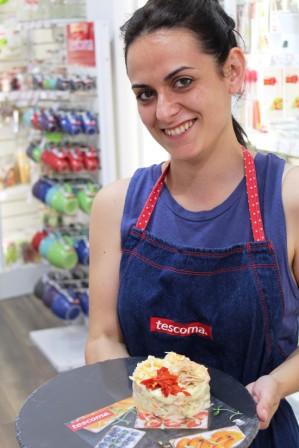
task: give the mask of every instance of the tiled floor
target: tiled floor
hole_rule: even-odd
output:
[[[0,364],[1,368],[0,397],[0,448],[18,448],[15,436],[15,418],[28,395],[35,389],[46,381],[56,375],[56,371],[33,344],[29,338],[29,332],[32,330],[39,330],[45,328],[59,326],[61,323],[41,302],[34,298],[27,296],[14,299],[0,300]]]

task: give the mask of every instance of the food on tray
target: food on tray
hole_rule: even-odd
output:
[[[210,377],[206,367],[192,361],[186,357],[170,351],[163,359],[150,356],[144,361],[137,364],[136,368],[132,375],[133,385],[133,397],[137,410],[139,414],[148,413],[163,419],[171,419],[175,422],[179,422],[183,419],[190,419],[196,416],[202,411],[208,409],[210,405]]]

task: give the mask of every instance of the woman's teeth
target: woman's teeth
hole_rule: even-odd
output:
[[[193,125],[194,121],[195,120],[191,120],[189,121],[184,123],[176,128],[170,129],[164,129],[164,132],[169,136],[178,136],[184,133],[185,132]]]

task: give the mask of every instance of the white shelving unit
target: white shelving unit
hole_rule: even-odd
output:
[[[116,169],[115,138],[113,113],[112,84],[109,25],[101,21],[96,21],[94,24],[95,30],[97,67],[96,71],[97,79],[97,92],[99,117],[101,157],[102,163],[101,181],[102,185],[106,185],[116,179]],[[45,356],[59,372],[84,365],[84,348],[87,332],[86,322],[79,324],[62,326],[62,327],[31,332],[30,336],[33,341]]]
[[[101,170],[98,178],[99,184],[105,185],[115,180],[117,176],[117,170],[114,121],[114,109],[111,61],[111,35],[109,23],[104,20],[95,20],[94,25],[96,48],[96,67],[66,67],[72,71],[96,77],[97,85],[97,91],[92,93],[91,103],[92,109],[98,116],[100,132],[97,145],[100,149],[101,159]],[[87,328],[86,322],[82,317],[72,323],[62,322],[61,327],[30,332],[30,338],[50,362],[58,371],[62,371],[77,367],[84,364],[84,350]],[[44,262],[36,264],[5,266],[5,257],[3,251],[3,236],[8,227],[2,223],[5,216],[5,204],[14,193],[25,203],[31,192],[31,185],[26,185],[7,189],[0,193],[0,300],[32,293],[35,284],[44,272],[48,271],[51,266]],[[87,104],[86,94],[76,93],[76,101],[72,92],[21,90],[23,91],[0,92],[0,103],[10,103],[22,108],[33,106],[49,101],[49,104],[59,103],[72,105],[73,100],[75,107]],[[27,65],[30,58],[30,46],[37,41],[39,47],[41,43],[38,34],[40,29],[45,30],[45,35],[50,36],[48,29],[64,27],[68,24],[86,21],[86,18],[72,19],[37,19],[28,17],[25,21],[14,22],[16,30],[25,34],[29,40],[29,50],[5,65],[9,69],[15,65]],[[59,53],[54,51],[52,59],[54,67]],[[10,138],[19,138],[15,133]],[[11,13],[10,24],[14,14]],[[36,53],[40,55],[39,48]],[[39,202],[32,199],[35,204]],[[25,141],[28,136],[24,135]]]
[[[88,74],[96,75],[97,81],[97,108],[99,116],[101,159],[102,166],[100,181],[102,185],[108,184],[116,179],[116,169],[115,138],[113,113],[112,84],[109,25],[101,21],[94,22],[96,46],[96,55],[97,67],[95,70],[91,69]],[[64,325],[58,328],[53,328],[30,332],[30,338],[54,367],[59,372],[67,370],[81,366],[85,363],[84,358],[84,349],[87,332],[86,320],[84,321]]]
[[[59,373],[64,371],[79,367],[85,364],[84,357],[84,349],[87,332],[86,324],[76,324],[66,325],[62,327],[34,331],[30,333],[30,338]]]
[[[102,168],[100,174],[99,183],[104,185],[115,180],[116,176],[115,136],[114,127],[112,84],[109,25],[101,20],[94,23],[96,40],[96,51],[97,67],[85,70],[91,75],[97,77],[97,91],[93,98],[95,110],[98,114],[100,131],[99,142],[101,153]],[[6,269],[3,250],[3,235],[5,231],[3,224],[5,216],[5,201],[11,189],[6,189],[0,195],[0,299],[8,298],[32,293],[35,282],[47,268],[44,264],[28,265],[16,265]],[[71,105],[72,93],[56,91],[25,91],[0,92],[0,103],[10,102],[17,106],[24,107],[37,104],[41,101],[68,101]],[[56,27],[77,22],[64,19],[60,20],[48,20],[33,22],[24,22],[18,26],[28,32],[39,29],[38,27],[48,28],[52,26]],[[23,196],[19,188],[19,195],[25,203],[30,192],[30,185],[22,187]],[[80,105],[80,93],[77,99]],[[24,227],[27,227],[24,220]]]

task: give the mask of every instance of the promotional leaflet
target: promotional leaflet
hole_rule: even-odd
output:
[[[197,442],[204,442],[206,448],[212,447],[225,448],[247,448],[254,437],[256,422],[255,418],[250,418],[214,397],[208,413],[209,417],[207,422],[208,428],[193,427],[189,429],[178,427],[169,427],[158,425],[154,426],[149,422],[144,421],[141,429],[132,397],[124,399],[85,415],[79,417],[64,424],[68,429],[77,435],[89,445],[94,448],[132,448],[136,447],[143,448],[153,448],[159,446],[166,448],[179,448],[195,446]]]

